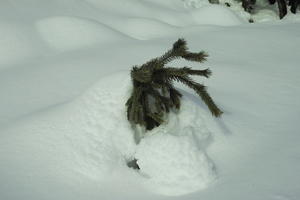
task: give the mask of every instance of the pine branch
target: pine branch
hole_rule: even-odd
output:
[[[139,69],[139,68],[135,66],[131,71],[131,75],[132,79],[138,82],[142,83],[146,83],[151,81],[153,71],[152,68],[144,68],[146,67]]]
[[[170,109],[171,104],[170,106],[169,99],[167,97],[163,96],[156,90],[152,88],[151,89],[150,87],[148,91],[150,95],[154,97],[157,103],[158,107],[160,107],[162,108],[157,111],[160,112],[163,110],[164,110],[168,113]]]
[[[193,75],[203,76],[207,78],[211,75],[211,71],[209,69],[201,70],[194,70],[188,67],[178,68],[164,66],[175,59],[183,58],[186,60],[191,61],[202,62],[206,60],[207,54],[203,51],[196,53],[189,52],[186,43],[185,39],[179,39],[174,43],[172,48],[160,57],[151,60],[139,67],[135,65],[131,71],[131,75],[133,86],[132,94],[126,103],[127,109],[127,117],[130,122],[134,124],[138,124],[145,127],[150,130],[164,122],[164,117],[172,108],[176,109],[180,109],[182,94],[173,87],[173,81],[177,81],[182,83],[193,89],[201,98],[214,116],[218,117],[223,113],[216,105],[206,90],[205,86],[195,82],[188,76]]]
[[[162,118],[163,117],[157,114],[152,113],[148,113],[148,117],[149,117],[153,120],[158,124],[162,124],[164,122]]]
[[[196,53],[188,52],[184,55],[182,57],[187,60],[192,61],[199,62],[203,62],[207,60],[208,54],[206,52],[202,51],[198,53]]]
[[[143,90],[142,87],[136,87],[138,88],[134,88],[133,93],[129,100],[128,100],[126,104],[128,104],[128,109],[127,116],[129,121],[133,121],[134,123],[143,125],[143,107],[140,101]]]
[[[201,98],[208,107],[211,112],[214,116],[219,117],[223,112],[219,109],[210,96],[207,92],[206,89],[206,87],[200,84],[195,82],[190,78],[186,76],[173,76],[169,77],[171,78],[182,83],[186,85],[195,91]]]
[[[172,61],[181,57],[182,57],[187,54],[187,50],[188,50],[186,43],[187,42],[183,39],[179,39],[173,44],[173,48],[165,53],[164,55],[159,58],[158,57],[158,62],[162,63],[164,65]],[[163,68],[161,67],[157,68],[155,69],[158,69]]]
[[[183,76],[190,75],[196,75],[203,76],[207,78],[209,78],[210,77],[212,73],[211,70],[207,69],[203,70],[192,70],[192,69],[188,67],[179,68],[169,67],[165,67],[162,72],[159,73],[163,73],[164,76],[169,75],[179,75]]]
[[[180,109],[181,103],[180,104],[180,99],[182,96],[182,94],[175,89],[174,88],[170,88],[169,92],[170,98],[172,102],[176,109]]]
[[[207,78],[209,78],[212,74],[211,70],[207,68],[208,69],[202,70],[192,70],[192,69],[188,67],[184,67],[184,69],[188,75],[196,75],[203,76]]]

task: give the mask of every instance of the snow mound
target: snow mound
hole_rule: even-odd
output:
[[[141,172],[148,178],[146,185],[157,193],[174,196],[175,195],[181,195],[197,191],[197,190],[205,188],[215,179],[215,172],[212,164],[207,157],[203,150],[199,149],[192,136],[191,135],[183,136],[175,136],[168,133],[161,134],[158,134],[145,138],[138,147],[136,155]]]
[[[195,10],[191,12],[191,15],[194,20],[197,24],[201,24],[225,26],[231,26],[240,25],[246,22],[245,21],[245,20],[235,14],[234,12],[227,8],[223,6],[219,5],[208,5],[210,6],[205,6]]]
[[[157,38],[174,34],[177,30],[177,27],[166,23],[155,19],[139,18],[129,18],[121,21],[123,22],[119,24],[117,29],[127,35],[129,35],[134,38],[141,40],[146,40],[150,39]]]
[[[36,24],[37,29],[41,36],[46,42],[49,46],[59,51],[64,51],[78,49],[83,47],[95,45],[101,43],[112,43],[117,42],[125,38],[127,39],[126,36],[119,32],[112,29],[112,28],[93,20],[81,18],[74,17],[60,16],[55,17],[51,17],[39,20]]]
[[[201,110],[196,104],[187,99],[183,99],[182,110],[178,115],[174,114],[170,115],[168,123],[148,132],[139,145],[135,143],[133,130],[126,118],[126,112],[125,103],[129,96],[131,88],[131,83],[129,72],[125,71],[103,78],[80,97],[71,103],[35,114],[15,126],[4,131],[0,144],[3,149],[0,158],[6,165],[0,167],[0,171],[8,179],[17,180],[22,184],[26,179],[27,174],[31,174],[32,186],[45,181],[38,178],[51,170],[50,180],[69,180],[77,174],[97,182],[110,182],[111,177],[115,174],[122,174],[122,179],[133,179],[137,185],[141,186],[150,192],[168,195],[179,195],[189,193],[206,187],[215,177],[215,171],[211,162],[204,151],[210,140],[210,133],[201,117]],[[126,162],[134,158],[138,159],[141,170],[134,173],[123,173],[124,170],[134,172],[126,166]],[[23,163],[23,170],[18,170],[17,162]],[[9,171],[19,171],[15,174],[8,173]],[[44,166],[38,169],[34,166]]]
[[[211,5],[208,0],[182,0],[183,2],[184,7],[187,8],[199,8],[204,6]]]
[[[183,104],[179,114],[170,113],[168,123],[150,131],[137,147],[136,156],[138,164],[140,167],[141,173],[148,177],[146,185],[153,190],[158,193],[166,195],[180,195],[190,193],[206,187],[216,178],[216,173],[213,164],[208,158],[205,152],[205,148],[211,143],[211,133],[207,128],[204,119],[200,116],[205,114],[196,104],[185,98],[183,98]]]
[[[125,166],[125,160],[130,159],[134,152],[135,144],[131,128],[126,119],[125,104],[130,86],[130,78],[127,73],[121,73],[106,77],[101,80],[85,93],[76,101],[71,104],[70,117],[70,129],[73,133],[67,138],[73,148],[73,152],[77,155],[77,165],[76,170],[92,178],[98,179],[100,177],[114,170],[116,166],[120,167]],[[79,133],[74,135],[74,132]]]
[[[87,159],[81,160],[82,156],[80,156],[81,167],[80,170],[90,176],[94,176],[94,172],[91,171],[91,166],[95,167],[106,162],[108,167],[106,171],[121,163],[134,158],[138,160],[141,175],[140,180],[146,188],[153,192],[166,195],[180,195],[196,191],[206,187],[215,179],[216,175],[213,165],[205,153],[205,147],[209,144],[211,135],[204,122],[200,108],[194,103],[184,98],[182,108],[179,114],[171,114],[169,117],[169,122],[147,133],[140,143],[136,146],[134,142],[134,134],[126,118],[125,103],[130,93],[131,83],[127,72],[107,77],[101,80],[75,103],[79,111],[77,115],[80,118],[74,120],[74,124],[80,122],[80,126],[75,129],[83,129],[84,137],[89,138],[91,145],[88,147],[86,143],[76,144],[85,147],[81,148],[75,147],[74,151],[88,148],[89,163],[87,165]],[[79,154],[85,155],[88,153],[80,151]],[[85,141],[81,139],[77,141]],[[102,167],[99,171],[103,171]]]
[[[275,11],[268,9],[260,9],[262,10],[258,10],[255,14],[255,15],[252,16],[252,19],[256,22],[266,22],[271,20],[271,18],[274,22],[277,18],[278,20],[278,15]]]

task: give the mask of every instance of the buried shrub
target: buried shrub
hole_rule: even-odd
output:
[[[290,11],[295,14],[296,14],[298,8],[300,4],[300,0],[264,0],[266,1],[270,4],[277,4],[279,17],[281,19],[287,14],[288,10],[288,6],[290,6]],[[253,10],[255,10],[255,5],[257,0],[241,0],[242,2],[242,6],[246,12],[253,13]]]
[[[222,113],[208,93],[205,86],[194,81],[189,75],[194,75],[203,76],[207,78],[211,75],[211,71],[209,69],[201,70],[194,70],[188,67],[178,68],[170,67],[165,65],[176,59],[182,58],[189,61],[204,62],[208,55],[204,52],[195,53],[188,51],[187,45],[185,39],[180,39],[173,44],[173,48],[160,57],[155,58],[140,66],[134,66],[131,71],[131,75],[133,86],[132,94],[126,103],[127,109],[127,119],[134,125],[139,125],[146,128],[146,130],[150,130],[158,126],[164,122],[165,115],[172,109],[180,109],[180,102],[182,95],[178,90],[174,88],[173,83],[175,81],[180,82],[194,90],[200,97],[207,106],[214,117],[219,117]]]

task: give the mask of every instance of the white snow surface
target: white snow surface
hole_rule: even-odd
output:
[[[243,11],[239,2],[228,1],[232,6],[228,8],[222,5],[211,5],[204,0],[34,0],[12,0],[0,2],[0,111],[0,200],[46,200],[61,199],[88,200],[145,199],[154,200],[181,199],[194,200],[199,199],[214,200],[218,199],[269,200],[296,200],[300,198],[300,176],[298,172],[300,164],[299,130],[298,126],[300,110],[299,67],[300,33],[299,14],[294,15],[289,13],[283,21],[277,21],[276,9],[259,11],[251,16]],[[221,119],[213,118],[208,109],[191,89],[175,84],[183,95],[181,110],[177,113],[170,113],[165,124],[146,133],[137,145],[135,141],[135,133],[126,118],[126,103],[132,89],[130,73],[132,65],[140,65],[168,50],[179,37],[185,38],[191,51],[206,50],[210,56],[206,63],[200,64],[181,60],[172,62],[173,66],[190,66],[197,69],[211,68],[213,75],[210,79],[194,77],[198,82],[208,85],[208,91],[224,113]],[[136,158],[141,170],[128,169],[126,162]],[[258,1],[259,7],[267,6],[263,1]],[[260,23],[246,23],[251,18]]]
[[[92,20],[73,17],[58,16],[56,17],[49,17],[45,19],[40,20],[36,23],[37,29],[41,36],[44,40],[51,47],[59,51],[63,51],[79,49],[84,47],[102,43],[106,43],[119,42],[122,38],[123,34],[119,33],[107,26],[96,22]]]

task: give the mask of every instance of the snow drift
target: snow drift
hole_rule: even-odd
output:
[[[258,24],[246,24],[249,17],[237,4],[229,8],[209,5],[205,0],[130,0],[126,1],[116,0],[107,1],[101,0],[28,0],[20,1],[1,1],[0,43],[0,199],[11,200],[27,199],[34,200],[72,199],[76,200],[121,199],[141,199],[150,200],[179,199],[193,200],[236,199],[252,200],[299,199],[299,141],[300,137],[298,125],[300,109],[299,98],[299,15],[287,16],[284,21]],[[214,75],[208,80],[196,79],[204,84],[225,113],[221,119],[214,119],[198,97],[186,88],[176,85],[184,95],[180,113],[169,115],[168,123],[149,132],[137,146],[134,140],[134,134],[126,118],[125,103],[130,94],[131,86],[129,71],[134,64],[140,64],[163,53],[180,37],[186,38],[192,50],[206,50],[210,56],[207,63],[201,66],[191,62],[191,67],[199,69],[210,67]],[[271,21],[275,15],[271,12],[257,13],[255,21]],[[127,167],[126,161],[137,158],[142,170],[136,171]],[[185,66],[185,62],[177,61],[172,66]]]
[[[43,171],[53,171],[53,165],[56,169],[53,173],[57,176],[64,171],[81,174],[97,181],[103,181],[115,171],[127,169],[126,161],[136,158],[141,169],[135,173],[140,174],[136,180],[153,192],[171,195],[185,194],[208,186],[215,178],[216,174],[212,163],[205,153],[205,148],[209,145],[210,134],[201,116],[201,109],[194,103],[187,99],[183,100],[182,111],[177,115],[173,113],[170,117],[170,122],[149,132],[138,146],[134,140],[134,132],[126,118],[125,103],[130,93],[131,84],[127,71],[103,78],[74,102],[43,112],[36,116],[31,117],[30,124],[23,122],[15,127],[5,131],[5,137],[2,138],[1,145],[4,150],[1,155],[12,155],[0,159],[9,165],[9,169],[2,168],[2,172],[8,170],[17,170],[8,163],[15,162],[24,162],[23,169],[32,166],[43,166]],[[37,157],[30,152],[38,152]],[[15,143],[13,147],[8,144]],[[29,164],[24,160],[30,160]]]

